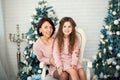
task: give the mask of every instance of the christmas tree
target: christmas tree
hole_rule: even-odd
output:
[[[35,53],[34,53],[32,48],[34,43],[39,37],[37,33],[37,25],[39,21],[40,21],[42,17],[47,17],[51,18],[55,25],[57,25],[58,18],[57,17],[55,13],[55,11],[54,11],[52,6],[48,6],[47,1],[46,1],[42,0],[44,1],[39,1],[38,3],[38,7],[36,8],[36,12],[33,16],[32,14],[31,26],[27,33],[26,32],[27,41],[27,45],[24,50],[24,55],[23,53],[24,57],[24,60],[19,63],[19,69],[18,76],[19,76],[21,80],[41,80],[40,77],[41,77],[40,74],[42,73],[42,69],[40,69],[39,64],[40,63],[36,57]]]
[[[101,30],[100,29],[101,34],[100,37],[100,41],[97,56],[96,54],[96,58],[93,63],[93,67],[95,70],[95,72],[94,72],[98,79],[99,80],[120,80],[120,0],[110,0],[109,3],[108,15],[105,19],[105,26],[104,24]]]

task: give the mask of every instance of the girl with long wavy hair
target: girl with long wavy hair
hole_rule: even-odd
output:
[[[70,17],[65,17],[63,18],[62,18],[59,24],[58,33],[57,31],[56,38],[54,44],[53,53],[53,57],[55,61],[55,64],[57,68],[59,74],[61,75],[63,71],[65,71],[70,75],[72,80],[86,80],[86,76],[84,70],[79,61],[80,47],[79,48],[80,42],[76,34],[76,29],[75,31],[76,24],[74,20]]]

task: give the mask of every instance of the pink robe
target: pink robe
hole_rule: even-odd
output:
[[[53,43],[54,39],[53,39],[51,44],[50,45],[46,45],[42,42],[40,38],[34,43],[33,48],[33,49],[36,54],[37,58],[40,62],[44,62],[45,64],[49,64],[50,65],[49,69],[50,76],[51,74],[53,77],[53,74],[56,69],[56,67],[51,64],[50,64],[49,59],[54,56],[52,56],[53,54],[52,50],[53,52]]]
[[[72,51],[72,55],[69,54],[68,49],[69,40],[68,39],[64,39],[64,44],[63,51],[60,53],[59,53],[57,40],[55,40],[53,52],[53,56],[55,60],[55,65],[56,63],[57,68],[61,66],[63,66],[64,71],[70,68],[72,68],[71,65],[72,64],[76,65],[77,67],[77,69],[82,68],[81,63],[80,65],[78,54],[80,53],[78,53],[80,48],[79,47],[79,43],[80,45],[79,41],[77,42],[76,42],[74,50]]]

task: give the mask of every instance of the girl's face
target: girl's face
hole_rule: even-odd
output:
[[[65,37],[67,37],[71,34],[72,30],[72,26],[70,22],[68,21],[69,22],[65,22],[62,29],[64,36]]]
[[[42,33],[44,37],[49,38],[50,38],[53,31],[52,25],[47,21],[45,21],[42,25],[40,29],[39,28],[39,32],[41,32]]]

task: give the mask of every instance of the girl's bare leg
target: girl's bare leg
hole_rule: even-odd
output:
[[[81,69],[78,69],[78,73],[80,78],[80,80],[87,80],[86,77],[86,75],[83,68],[79,68]]]
[[[67,69],[66,72],[68,72],[70,74],[71,78],[71,80],[80,80],[79,77],[78,73],[75,69],[69,68],[71,69]]]

